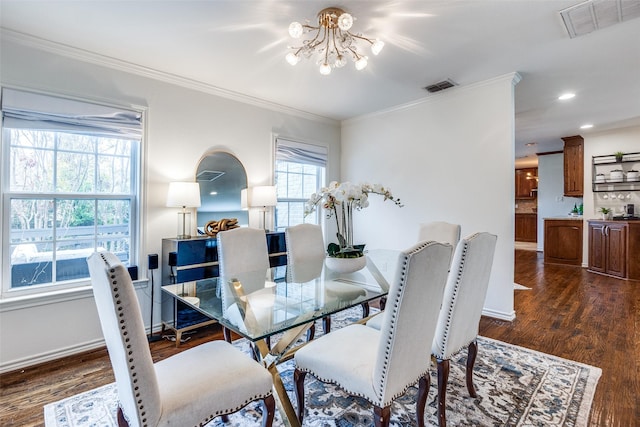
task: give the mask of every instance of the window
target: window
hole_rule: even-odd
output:
[[[139,154],[141,135],[141,113],[43,95],[5,89],[2,93],[3,127],[2,131],[3,149],[3,229],[9,233],[9,239],[3,239],[3,292],[34,292],[43,288],[76,286],[90,277],[85,258],[95,251],[107,250],[116,254],[126,264],[134,264],[137,256],[137,222],[139,183]]]
[[[305,204],[309,197],[324,184],[327,155],[327,148],[278,138],[276,138],[276,145],[275,178],[278,198],[275,217],[275,229],[282,232],[286,227],[302,223],[319,223],[319,217],[317,212],[304,218]]]

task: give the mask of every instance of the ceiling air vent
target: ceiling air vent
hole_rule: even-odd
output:
[[[620,0],[589,0],[565,9],[559,12],[562,18],[570,38],[573,38],[590,33],[599,29],[635,18],[640,17],[640,2],[636,1]]]
[[[197,182],[198,181],[207,181],[211,182],[219,178],[225,174],[225,172],[220,171],[216,171],[204,170],[199,173],[196,177]]]
[[[442,81],[425,87],[424,89],[425,89],[430,93],[435,93],[452,87],[456,86],[456,83],[449,79]]]

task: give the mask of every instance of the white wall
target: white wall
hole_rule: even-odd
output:
[[[634,203],[636,211],[640,210],[640,191],[629,192],[632,196],[631,200],[611,202],[602,198],[602,193],[592,193],[592,156],[605,155],[610,155],[618,151],[627,152],[640,152],[640,126],[634,126],[584,135],[584,152],[585,160],[584,183],[584,220],[601,218],[598,212],[599,207],[606,206],[614,209],[615,214],[622,214],[623,204]],[[588,266],[588,228],[585,221],[584,227],[583,248],[583,266]]]
[[[563,153],[555,153],[557,154],[542,155],[538,156],[538,202],[537,247],[537,251],[543,251],[544,245],[544,219],[552,217],[567,217],[569,212],[571,212],[575,204],[579,204],[583,202],[583,198],[569,197],[564,197],[564,157]]]
[[[215,88],[205,87],[195,82],[182,81],[172,85],[170,77],[139,69],[132,73],[126,64],[110,62],[104,58],[86,57],[81,53],[58,46],[47,46],[3,38],[1,42],[0,75],[2,85],[25,88],[126,105],[133,104],[148,107],[146,126],[146,163],[143,171],[144,195],[142,205],[142,227],[145,231],[141,247],[141,276],[146,276],[146,254],[161,253],[161,238],[176,236],[176,209],[164,207],[168,182],[175,180],[194,180],[198,160],[207,150],[220,149],[233,153],[246,168],[249,186],[272,183],[273,155],[272,135],[276,133],[327,146],[329,150],[328,179],[338,179],[340,167],[340,123],[291,112],[284,109],[217,96]],[[5,298],[0,301],[0,371],[5,371],[101,345],[102,336],[91,291],[87,289],[70,295],[58,295],[47,299],[18,301]],[[144,281],[138,284],[143,313],[148,313],[149,289]],[[155,307],[154,318],[156,324],[160,317],[159,307]],[[249,221],[258,221],[257,215]],[[105,60],[110,67],[101,65]]]
[[[369,248],[388,247],[403,249],[416,242],[419,223],[440,220],[461,224],[463,236],[479,231],[487,231],[498,235],[498,240],[488,295],[485,304],[485,314],[506,319],[513,319],[514,227],[514,126],[513,89],[520,76],[512,74],[466,87],[459,87],[400,108],[342,122],[342,176],[345,181],[380,183],[391,188],[394,195],[404,201],[405,207],[401,208],[372,196],[370,207],[355,214],[354,224],[356,241],[366,242]]]

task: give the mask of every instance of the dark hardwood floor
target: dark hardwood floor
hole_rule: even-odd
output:
[[[596,366],[602,368],[602,376],[598,384],[591,412],[590,426],[613,426],[626,427],[639,425],[640,413],[640,282],[629,282],[590,273],[579,267],[543,265],[541,253],[517,250],[516,254],[515,281],[532,289],[515,291],[516,319],[512,323],[484,317],[479,328],[481,335]],[[43,405],[114,381],[106,350],[95,350],[0,376],[0,426],[43,426]],[[160,360],[176,352],[212,339],[221,339],[222,335],[217,324],[200,330],[178,349],[170,341],[160,341],[151,344],[154,360]]]

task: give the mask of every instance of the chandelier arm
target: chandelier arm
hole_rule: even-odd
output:
[[[350,47],[346,48],[352,53],[355,58],[355,60],[359,60],[362,56],[363,55],[358,54],[357,49]]]
[[[326,40],[328,46],[328,28],[324,27],[322,27],[323,32],[322,33],[322,38],[318,43],[317,45],[321,45],[325,43]]]
[[[325,50],[325,54],[324,65],[328,65],[329,61],[328,60],[328,56],[330,48],[331,33],[335,34],[335,30],[330,29],[332,28],[325,27],[325,30],[323,36],[323,43],[327,42],[326,43]]]
[[[360,36],[347,31],[347,32],[351,37],[367,41],[368,42],[373,45],[374,41],[373,40],[366,37]]]
[[[318,45],[322,44],[324,40],[324,35],[322,40],[318,41],[317,41],[320,34],[320,28],[317,28],[317,32],[313,38],[309,40],[306,44],[306,46],[312,49],[315,49]],[[305,46],[304,44],[303,47]]]
[[[341,53],[338,49],[338,46],[336,42],[336,32],[334,28],[333,35],[333,46],[337,56],[337,58],[339,58],[341,57]]]

